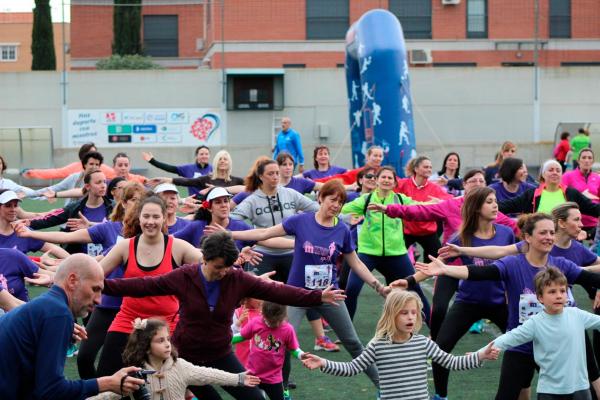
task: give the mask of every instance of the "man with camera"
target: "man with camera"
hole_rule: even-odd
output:
[[[86,338],[85,329],[75,325],[76,318],[87,316],[99,302],[103,285],[104,276],[101,266],[91,257],[84,254],[76,254],[68,257],[60,265],[54,278],[54,284],[48,292],[0,317],[0,392],[5,400],[28,399],[84,399],[100,392],[111,391],[122,395],[126,395],[138,389],[144,380],[129,376],[140,369],[135,367],[124,368],[113,375],[87,380],[70,381],[65,379],[63,371],[67,349],[73,339],[79,340]]]

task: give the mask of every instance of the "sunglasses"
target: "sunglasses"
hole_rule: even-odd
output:
[[[374,174],[365,174],[364,177],[366,179],[375,179],[376,177],[376,175]]]

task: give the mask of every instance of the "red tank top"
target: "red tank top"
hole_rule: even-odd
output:
[[[140,298],[124,297],[119,311],[109,328],[109,332],[120,332],[129,334],[133,331],[132,323],[135,318],[146,318],[157,317],[165,319],[170,324],[170,331],[174,332],[176,326],[179,318],[179,303],[177,297],[171,295],[167,296],[151,296]],[[173,236],[168,236],[164,254],[162,260],[158,266],[149,271],[140,268],[136,256],[137,239],[140,236],[129,239],[129,253],[124,278],[133,278],[163,275],[173,270],[172,252]]]

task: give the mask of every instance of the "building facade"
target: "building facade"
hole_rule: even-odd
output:
[[[0,12],[0,72],[16,72],[31,71],[32,57],[31,51],[33,18],[33,13],[29,12]],[[63,65],[63,25],[60,23],[53,23],[53,30],[57,70],[61,70]],[[68,45],[69,31],[69,25],[67,22],[64,26],[65,37],[67,38],[64,43]],[[67,54],[67,60],[66,64],[69,65],[69,55]]]
[[[534,48],[537,42],[540,67],[600,65],[600,2],[596,0],[220,0],[144,0],[142,10],[142,33],[144,51],[169,68],[333,68],[342,66],[344,61],[344,37],[347,29],[367,11],[377,8],[387,9],[398,17],[402,25],[412,66],[427,67],[492,67],[531,66],[534,62]],[[111,56],[113,0],[72,0],[71,5],[73,68],[78,69],[92,69],[99,58]]]

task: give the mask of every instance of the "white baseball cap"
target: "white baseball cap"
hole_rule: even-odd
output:
[[[221,187],[215,187],[209,192],[207,197],[206,199],[207,201],[211,201],[215,199],[215,198],[224,197],[233,197],[227,190]]]
[[[21,201],[21,200],[15,192],[11,190],[8,190],[0,194],[0,204],[4,205],[13,200],[16,200]]]
[[[168,192],[174,192],[178,194],[179,193],[177,188],[174,184],[168,183],[164,183],[157,185],[154,189],[154,193],[159,194],[159,193]]]

